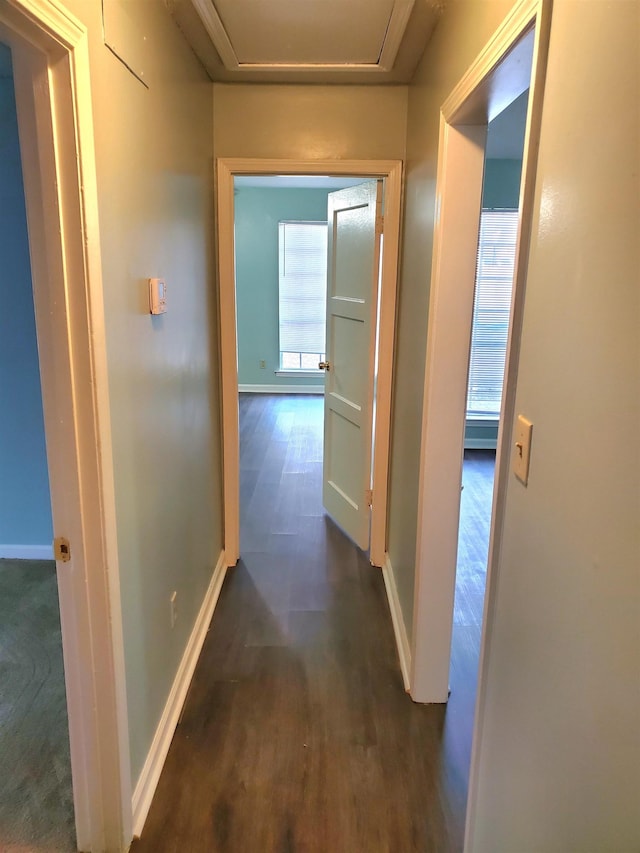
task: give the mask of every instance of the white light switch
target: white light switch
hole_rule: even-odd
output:
[[[165,313],[166,311],[166,292],[167,292],[165,280],[160,278],[149,278],[149,291],[150,313],[155,315]]]
[[[174,628],[177,618],[178,614],[177,605],[177,591],[173,591],[170,597],[170,627]]]
[[[513,465],[513,471],[517,478],[525,485],[527,485],[530,459],[532,428],[532,424],[528,419],[520,414],[517,419],[515,429]]]

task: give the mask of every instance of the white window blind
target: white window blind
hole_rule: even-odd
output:
[[[513,280],[518,223],[518,210],[489,210],[481,211],[477,263],[467,401],[467,418],[498,419],[500,413]]]
[[[315,222],[279,222],[279,324],[280,356],[282,368],[313,366],[317,370],[317,362],[323,358],[325,346],[327,253],[327,224]]]

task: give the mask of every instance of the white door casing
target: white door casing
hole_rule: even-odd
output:
[[[239,557],[239,454],[236,308],[235,293],[234,198],[234,175],[334,175],[385,178],[385,225],[384,250],[382,258],[378,334],[378,357],[374,422],[375,448],[373,459],[373,502],[371,514],[370,562],[381,567],[385,561],[388,485],[391,396],[402,192],[402,160],[293,160],[238,158],[218,158],[216,169],[217,242],[219,281],[223,442],[224,544],[228,565],[234,565]]]
[[[328,237],[326,355],[328,365],[325,382],[323,499],[324,507],[361,549],[368,549],[370,539],[370,505],[375,359],[381,225],[382,181],[373,181],[328,194]]]
[[[4,0],[0,5],[0,36],[12,49],[21,152],[23,166],[54,533],[70,540],[70,561],[57,564],[77,841],[79,850],[118,851],[127,849],[131,839],[131,787],[118,568],[107,373],[87,30],[57,0]]]

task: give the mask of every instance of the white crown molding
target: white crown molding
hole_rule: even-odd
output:
[[[213,0],[192,0],[193,5],[216,49],[225,67],[230,70],[239,70],[240,64],[224,26],[217,12]]]
[[[408,24],[415,0],[396,0],[389,21],[377,67],[384,71],[390,71],[393,67]]]

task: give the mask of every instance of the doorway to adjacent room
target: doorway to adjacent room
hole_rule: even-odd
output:
[[[289,176],[241,176],[234,180],[235,220],[235,267],[239,393],[286,394],[314,393],[322,396],[324,429],[319,455],[325,471],[319,482],[319,494],[326,509],[343,530],[363,551],[369,548],[372,483],[373,427],[376,387],[377,326],[383,215],[382,210],[383,182],[354,177]],[[316,421],[309,406],[310,421]]]
[[[0,764],[8,770],[0,779],[0,849],[19,849],[34,845],[43,850],[76,850],[71,769],[56,566],[53,560],[51,505],[47,464],[26,215],[11,52],[9,46],[0,42],[0,255],[6,275],[0,276],[0,292],[3,308],[0,318],[0,382],[4,403],[0,412],[0,664],[2,685],[0,703]]]
[[[420,702],[446,702],[448,697],[459,527],[462,462],[469,392],[469,360],[478,252],[478,231],[481,216],[487,125],[529,89],[518,208],[519,212],[501,411],[497,441],[496,478],[492,509],[485,612],[491,612],[491,569],[499,549],[505,485],[510,469],[514,397],[520,328],[524,294],[528,244],[534,196],[537,148],[550,20],[550,3],[530,1],[517,5],[442,106],[436,195],[439,214],[435,228],[425,380],[424,411],[421,454],[411,693]],[[484,619],[483,638],[491,620]]]
[[[218,164],[218,221],[222,358],[224,471],[225,513],[225,550],[228,564],[234,565],[239,555],[239,467],[237,342],[235,274],[234,179],[240,176],[254,175],[363,176],[363,187],[375,188],[384,180],[385,236],[380,275],[371,289],[378,302],[378,311],[358,294],[331,290],[333,280],[340,282],[340,265],[356,257],[360,264],[363,246],[368,243],[359,237],[365,232],[358,227],[358,219],[364,218],[376,229],[380,211],[374,200],[356,200],[343,204],[342,196],[334,206],[329,244],[343,223],[356,225],[342,245],[352,247],[333,254],[340,260],[335,264],[330,263],[328,306],[329,342],[354,341],[357,350],[359,326],[368,325],[367,337],[359,345],[361,356],[358,363],[342,354],[329,372],[328,389],[329,408],[337,410],[336,423],[343,424],[348,413],[357,422],[360,416],[369,416],[368,441],[358,445],[364,471],[371,459],[371,538],[368,544],[371,563],[382,566],[386,545],[387,487],[389,444],[391,380],[395,311],[401,180],[401,163],[394,161],[290,161],[220,160]],[[352,452],[346,437],[345,431],[335,430],[336,468],[343,468],[350,463]],[[346,506],[361,505],[364,493],[356,499],[337,483]],[[360,399],[350,399],[350,392],[357,382],[361,382]],[[368,376],[363,384],[360,363],[364,356]],[[351,319],[353,324],[346,330],[345,323],[354,312],[363,314]],[[360,546],[364,544],[363,536],[353,535]],[[370,448],[375,433],[373,453]]]

